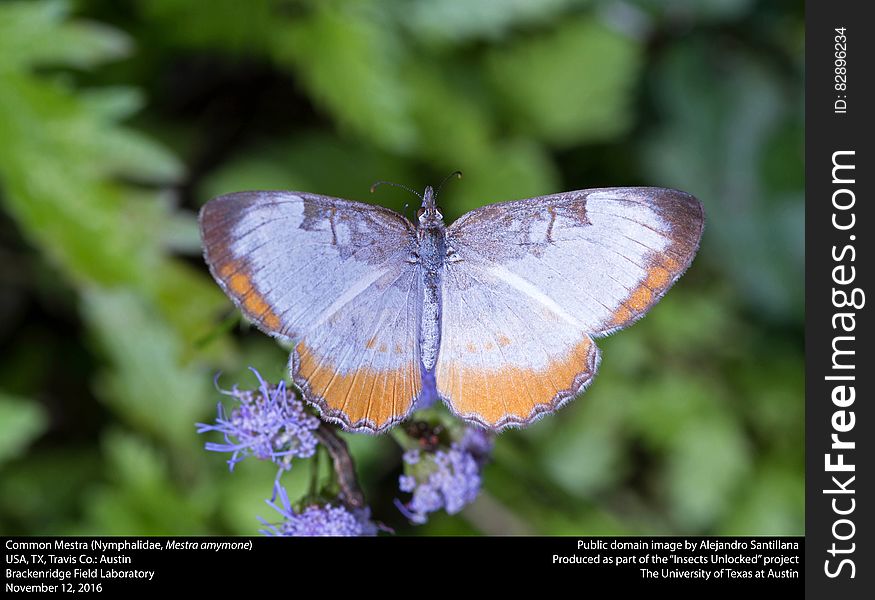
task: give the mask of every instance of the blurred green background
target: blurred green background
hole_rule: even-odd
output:
[[[210,278],[201,258],[195,212],[210,196],[247,189],[299,189],[402,207],[416,199],[392,187],[368,195],[369,184],[384,178],[420,189],[461,168],[465,179],[447,184],[441,201],[449,220],[485,203],[586,187],[652,185],[684,189],[702,199],[709,217],[700,255],[682,280],[642,323],[600,342],[604,360],[595,384],[570,406],[530,427],[500,436],[480,499],[455,518],[440,513],[424,527],[409,527],[394,508],[401,453],[391,437],[348,436],[375,516],[403,533],[688,534],[801,534],[803,530],[803,3],[742,0],[505,0],[220,0],[197,2],[178,0],[37,0],[0,5],[0,534],[253,534],[259,525],[254,516],[276,517],[263,501],[270,493],[274,466],[245,461],[230,475],[222,456],[205,452],[193,424],[215,416],[214,373],[223,385],[256,386],[249,364],[274,380],[285,375],[286,352],[246,325]],[[307,467],[301,464],[283,478],[293,498],[306,482]]]

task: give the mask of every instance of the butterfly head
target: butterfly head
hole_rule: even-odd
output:
[[[444,226],[442,213],[439,207],[436,206],[434,189],[430,186],[427,186],[422,197],[422,205],[417,214],[419,227],[421,229],[427,229],[440,228]]]

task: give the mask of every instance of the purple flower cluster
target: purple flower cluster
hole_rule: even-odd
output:
[[[272,536],[373,536],[377,534],[378,526],[370,520],[370,508],[349,509],[340,502],[336,504],[312,504],[297,512],[293,507],[285,489],[277,484],[275,494],[280,500],[280,505],[270,501],[267,503],[283,516],[283,522],[279,524],[271,524],[262,519],[265,528],[260,533]]]
[[[197,423],[197,432],[219,431],[224,435],[224,443],[206,442],[205,448],[211,451],[232,453],[228,463],[232,471],[234,465],[248,456],[254,456],[261,460],[270,460],[279,466],[278,475],[291,468],[292,458],[310,458],[315,452],[318,441],[314,432],[319,426],[320,422],[318,418],[306,412],[303,405],[282,382],[275,386],[267,384],[256,370],[252,369],[260,384],[257,390],[239,390],[235,387],[231,390],[221,392],[236,399],[238,403],[227,417],[222,403],[218,403],[218,414],[215,424]]]
[[[366,507],[345,442],[329,428],[321,428],[321,421],[310,413],[282,381],[276,385],[268,384],[255,369],[251,369],[260,384],[255,390],[240,390],[235,386],[229,391],[219,390],[236,401],[228,413],[220,401],[216,421],[211,424],[197,423],[197,433],[220,432],[224,438],[224,442],[207,442],[204,447],[210,451],[231,453],[227,461],[231,469],[248,456],[271,461],[278,466],[273,496],[266,502],[283,517],[280,523],[271,523],[259,517],[263,527],[261,534],[277,536],[374,536],[380,530],[392,531],[372,521],[370,508]],[[416,440],[417,447],[404,453],[404,473],[399,480],[400,490],[411,495],[407,503],[395,502],[403,514],[414,524],[426,523],[430,513],[443,509],[450,514],[456,514],[477,498],[481,485],[481,473],[492,452],[494,436],[486,430],[470,427],[448,430],[443,426],[420,420],[407,429],[408,439]],[[330,480],[324,484],[319,483],[318,468],[314,463],[309,493],[293,505],[279,480],[281,475],[292,467],[292,459],[305,459],[315,455],[320,443],[335,465]]]
[[[493,441],[491,434],[480,429],[467,428],[461,440],[452,443],[449,449],[438,449],[429,453],[415,448],[404,453],[405,473],[399,477],[399,490],[412,494],[411,500],[405,504],[395,501],[401,511],[412,523],[421,524],[427,522],[429,513],[444,509],[450,514],[458,513],[463,507],[476,499],[481,486],[481,471],[491,452]]]

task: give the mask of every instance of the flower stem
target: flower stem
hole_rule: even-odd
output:
[[[354,462],[349,452],[347,444],[337,434],[331,426],[321,423],[315,433],[332,458],[334,469],[338,479],[338,484],[345,500],[351,507],[360,508],[365,506],[364,494],[359,484],[356,476]]]
[[[322,453],[321,448],[317,446],[316,451],[310,463],[310,478],[309,495],[312,497],[316,497],[318,493],[319,489],[318,483],[319,479],[320,462],[320,457]]]

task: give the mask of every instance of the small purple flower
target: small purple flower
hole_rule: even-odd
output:
[[[482,430],[468,428],[460,441],[452,443],[449,449],[438,449],[432,452],[425,452],[415,449],[406,451],[403,457],[406,473],[399,478],[399,488],[402,492],[413,493],[412,499],[406,505],[396,500],[396,504],[403,514],[413,523],[420,524],[427,522],[429,513],[444,509],[450,514],[457,514],[465,505],[475,501],[481,486],[481,470],[488,460],[492,447],[492,435]]]
[[[399,487],[402,492],[406,492],[411,493],[415,490],[417,483],[416,478],[412,476],[408,475],[401,475],[399,478]]]
[[[403,456],[403,461],[408,464],[413,465],[419,462],[420,456],[420,451],[417,449],[412,449],[406,451]]]
[[[266,502],[284,517],[281,524],[271,524],[260,518],[265,527],[259,532],[271,536],[373,536],[377,534],[378,526],[370,520],[370,509],[366,507],[361,509],[348,509],[342,502],[322,504],[312,504],[296,512],[290,503],[286,490],[276,483],[274,495],[279,497],[281,504],[270,501]]]
[[[248,456],[254,456],[261,460],[270,460],[279,466],[277,477],[283,472],[290,469],[292,458],[307,458],[314,455],[318,441],[314,432],[319,426],[320,422],[318,418],[306,412],[303,405],[286,387],[282,381],[276,386],[268,385],[255,369],[251,369],[260,383],[258,390],[238,390],[236,386],[231,390],[221,392],[236,399],[239,403],[227,417],[222,403],[218,403],[218,415],[215,424],[197,423],[197,433],[216,431],[223,433],[225,443],[207,442],[205,446],[206,450],[231,453],[228,463],[232,471],[236,464]]]
[[[481,467],[488,461],[493,450],[495,437],[492,433],[484,429],[473,427],[467,427],[460,443],[460,444],[465,451],[471,454]]]

